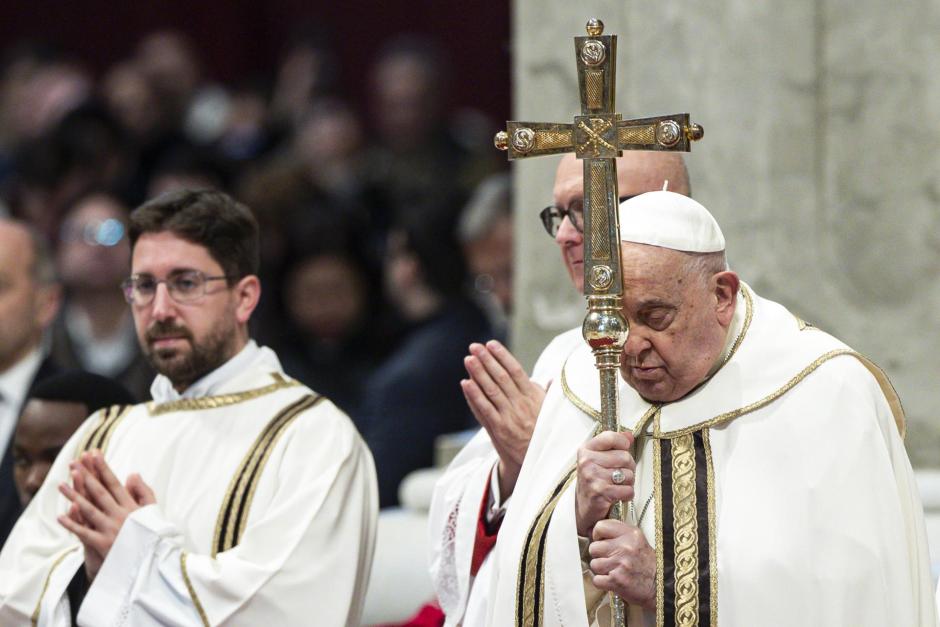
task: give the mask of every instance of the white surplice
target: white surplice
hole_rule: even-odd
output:
[[[448,618],[448,626],[461,617],[464,627],[475,627],[485,624],[489,581],[493,567],[492,553],[485,558],[474,578],[470,576],[472,552],[481,501],[498,457],[487,432],[482,428],[453,461],[435,487],[429,514],[429,547],[431,575],[440,604]],[[576,327],[556,336],[542,352],[534,365],[531,378],[535,383],[549,389],[556,384],[564,363],[575,349],[585,344],[581,334],[581,327]]]
[[[922,508],[898,426],[902,417],[896,396],[879,370],[830,335],[805,324],[780,306],[756,296],[740,299],[736,319],[742,338],[728,360],[706,383],[680,401],[664,405],[644,430],[650,435],[638,457],[634,519],[654,493],[653,442],[668,443],[684,434],[706,432],[713,467],[716,589],[714,612],[720,625],[936,625]],[[574,351],[564,368],[564,385],[553,385],[549,390],[491,558],[493,562],[485,597],[487,625],[516,625],[520,604],[520,561],[531,527],[556,487],[575,462],[577,447],[594,433],[599,394],[593,358],[587,347]],[[558,498],[547,527],[537,625],[587,626],[594,610],[606,615],[605,599],[584,582],[584,570],[576,531],[573,482]],[[459,592],[469,566],[477,507],[462,507],[464,501],[451,497],[454,527],[451,565]],[[655,410],[623,382],[621,386],[621,424],[630,429]],[[639,525],[651,546],[656,548],[657,500],[653,498]],[[656,625],[656,613],[630,607],[630,625]],[[450,625],[461,621],[461,605],[443,605]],[[464,495],[468,503],[479,503],[483,489]]]
[[[156,504],[138,509],[129,516],[83,601],[77,621],[86,626],[208,625],[358,625],[373,555],[377,510],[377,488],[372,457],[350,420],[327,399],[318,399],[309,389],[285,377],[274,353],[251,342],[238,355],[179,395],[163,376],[154,382],[155,402],[133,406],[112,425],[104,457],[121,481],[136,471],[155,492]],[[84,561],[80,543],[55,520],[67,510],[68,501],[57,492],[58,484],[69,481],[68,464],[90,436],[101,433],[104,410],[90,417],[63,448],[41,489],[15,527],[0,556],[0,624],[10,627],[35,623],[51,626],[69,625],[67,586]],[[226,532],[237,520],[240,530],[226,540]]]

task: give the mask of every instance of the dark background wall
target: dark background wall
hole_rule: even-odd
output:
[[[112,0],[79,0],[74,2],[18,1],[0,2],[0,49],[23,38],[52,42],[75,54],[99,74],[116,61],[130,54],[141,36],[158,28],[177,28],[192,37],[211,77],[226,82],[271,75],[283,44],[297,25],[305,22],[319,24],[331,34],[342,61],[342,85],[357,107],[365,102],[367,72],[378,49],[392,36],[404,33],[433,34],[448,53],[454,72],[451,103],[478,108],[499,122],[509,117],[509,4],[484,0],[462,0],[458,3],[429,0],[346,0],[329,2],[322,0],[155,0],[119,2]]]

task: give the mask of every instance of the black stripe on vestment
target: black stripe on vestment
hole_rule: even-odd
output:
[[[675,625],[675,563],[673,490],[672,471],[672,440],[665,440],[661,446],[661,459],[660,463],[661,475],[662,503],[663,520],[661,522],[662,527],[663,553],[663,603],[664,627],[670,627]]]
[[[711,623],[710,596],[711,592],[710,579],[710,566],[709,541],[710,531],[708,509],[708,487],[709,475],[702,432],[693,433],[694,441],[696,476],[696,515],[698,531],[698,557],[699,605],[698,609],[699,621],[699,627],[710,627]]]
[[[238,488],[245,480],[248,473],[253,473],[260,457],[255,454],[259,446],[263,445],[268,434],[272,432],[285,417],[292,416],[299,411],[302,406],[314,399],[323,398],[306,395],[283,409],[268,423],[253,443],[242,465],[237,472],[237,479],[222,506],[224,512],[215,550],[216,554],[227,550],[226,539],[229,527],[237,523],[237,519],[232,519],[239,514],[235,510],[239,505],[243,506],[245,498],[250,491],[246,488],[243,492],[243,497],[238,505],[235,501],[238,492]],[[237,536],[233,535],[233,547],[237,540]]]

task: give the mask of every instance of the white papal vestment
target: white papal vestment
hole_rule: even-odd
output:
[[[164,377],[158,377],[153,386],[155,402],[98,412],[89,418],[68,442],[0,554],[0,626],[70,624],[67,588],[77,570],[83,567],[83,550],[78,540],[55,521],[69,506],[56,487],[69,479],[68,465],[82,449],[104,448],[106,460],[121,481],[136,471],[155,492],[157,504],[138,509],[128,517],[82,604],[77,622],[87,626],[210,625],[358,625],[373,555],[377,507],[375,472],[371,456],[350,420],[330,402],[284,375],[274,353],[251,342],[241,353],[178,396]]]
[[[630,513],[634,520],[644,511],[640,525],[658,560],[657,611],[629,608],[629,625],[929,625],[936,624],[922,509],[901,435],[903,418],[895,393],[879,369],[831,336],[799,320],[781,306],[761,298],[742,285],[726,362],[707,382],[680,401],[660,406],[647,403],[625,384],[621,386],[621,424],[647,435],[638,438],[636,497]],[[586,347],[570,355],[561,383],[550,387],[495,545],[485,598],[485,625],[604,625],[606,599],[589,584],[576,531],[573,470],[578,446],[595,433],[599,393],[592,355]],[[451,588],[439,592],[450,625],[460,622],[472,583],[466,574],[472,543],[482,486],[454,481],[439,487],[439,537],[433,558],[438,569],[450,568]],[[473,475],[473,448],[453,463]]]

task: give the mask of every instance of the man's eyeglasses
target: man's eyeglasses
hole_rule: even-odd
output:
[[[580,198],[571,202],[567,208],[560,207],[556,205],[551,205],[543,209],[539,214],[542,223],[547,233],[552,237],[556,237],[561,224],[566,217],[570,220],[575,229],[580,233],[584,232],[583,202]],[[628,195],[618,198],[619,202],[623,202],[637,195]]]
[[[178,303],[183,304],[195,302],[205,295],[207,281],[227,280],[231,277],[223,275],[217,276],[208,276],[197,270],[185,270],[172,273],[165,279],[159,280],[148,274],[134,274],[122,282],[121,287],[127,302],[139,306],[149,305],[153,300],[160,283],[165,283],[170,297]]]

